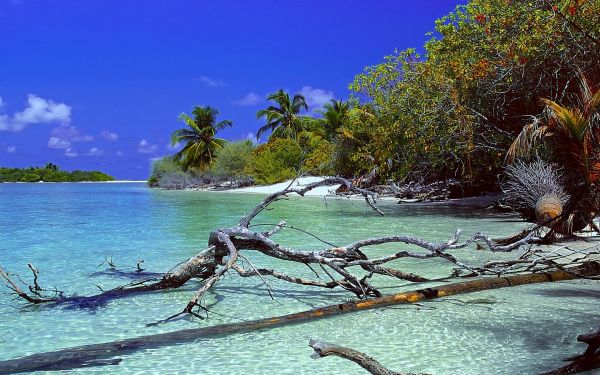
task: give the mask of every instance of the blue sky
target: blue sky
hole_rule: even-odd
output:
[[[181,126],[177,118],[181,112],[189,112],[194,105],[211,105],[221,111],[220,119],[231,119],[235,125],[219,134],[229,140],[250,138],[262,124],[255,116],[257,110],[266,105],[265,96],[280,88],[305,94],[312,111],[331,98],[344,99],[349,96],[347,86],[366,66],[376,64],[397,48],[421,47],[427,39],[426,33],[433,30],[435,20],[453,10],[460,1],[432,0],[316,0],[294,1],[248,0],[190,1],[178,0],[128,1],[104,0],[68,1],[0,0],[0,166],[24,167],[52,162],[66,169],[93,169],[105,171],[120,179],[146,179],[151,160],[174,152],[168,147],[170,134]]]

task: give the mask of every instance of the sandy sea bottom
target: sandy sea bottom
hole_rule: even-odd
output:
[[[355,313],[308,323],[215,338],[199,339],[192,343],[140,351],[124,357],[118,366],[77,369],[75,373],[117,373],[290,374],[359,374],[362,370],[352,363],[338,358],[310,359],[309,338],[317,338],[362,350],[394,370],[443,374],[530,374],[560,366],[563,358],[579,353],[585,347],[575,341],[576,336],[599,325],[597,311],[600,293],[597,282],[580,280],[481,292],[409,306],[399,306]],[[99,291],[94,284],[106,289],[130,281],[96,273],[106,268],[101,264],[109,255],[119,267],[131,267],[141,258],[149,271],[164,271],[205,247],[209,230],[233,225],[262,196],[249,194],[153,191],[138,183],[118,184],[0,184],[0,265],[29,279],[28,261],[40,268],[42,285],[53,286],[68,293],[90,294]],[[207,321],[183,320],[153,327],[145,326],[180,311],[197,285],[176,291],[117,300],[95,310],[55,309],[22,305],[5,293],[0,296],[0,360],[79,345],[289,313],[347,300],[352,296],[340,291],[318,290],[270,280],[277,297],[272,301],[259,279],[243,279],[229,273],[205,300],[212,312]],[[288,223],[310,231],[338,245],[373,236],[408,233],[434,240],[446,240],[460,227],[468,234],[481,230],[494,237],[520,230],[524,225],[513,217],[449,207],[417,207],[383,203],[384,217],[372,214],[361,201],[309,198],[281,201],[254,222],[272,225],[285,218]],[[452,268],[440,261],[401,261],[393,266],[432,277],[445,275]],[[312,276],[309,269],[248,253],[256,266],[275,267],[297,276]],[[309,249],[321,248],[318,241],[297,231],[285,230],[276,239],[288,245]],[[472,264],[504,256],[469,248],[454,253]],[[416,287],[403,282],[377,278],[372,282],[387,293]],[[375,255],[397,247],[383,247],[370,250]],[[469,303],[484,299],[486,304]]]

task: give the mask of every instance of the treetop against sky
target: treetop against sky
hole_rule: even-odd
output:
[[[251,138],[262,124],[256,117],[256,111],[266,106],[266,96],[280,88],[305,95],[311,112],[333,98],[348,98],[347,84],[367,66],[378,63],[395,49],[422,46],[429,37],[424,34],[434,29],[434,20],[452,11],[460,1],[267,1],[85,1],[50,2],[27,0],[0,0],[0,39],[2,43],[0,78],[0,165],[19,167],[55,162],[67,169],[99,169],[122,179],[146,179],[151,160],[174,152],[169,146],[169,134],[180,126],[177,117],[182,112],[189,112],[194,105],[210,105],[218,109],[223,117],[233,121],[233,126],[220,134],[228,140]]]

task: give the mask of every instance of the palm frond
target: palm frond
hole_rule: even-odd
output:
[[[219,122],[214,126],[215,131],[218,131],[223,129],[227,127],[232,127],[233,123],[232,121],[228,120],[223,120]]]
[[[582,142],[587,129],[587,122],[580,111],[576,109],[573,109],[559,105],[551,100],[546,99],[542,99],[542,101],[550,112],[553,117],[557,120],[554,124],[555,124],[558,130],[563,132],[565,136],[568,136],[575,139],[580,142]]]
[[[257,139],[261,139],[259,138],[264,134],[268,132],[273,132],[280,124],[281,123],[276,123],[270,122],[272,123],[267,123],[267,124],[259,128],[256,135]]]
[[[506,161],[509,163],[513,163],[517,159],[529,153],[538,138],[544,132],[540,130],[539,122],[536,118],[534,121],[524,126],[519,134],[515,139],[509,148],[506,155]]]
[[[193,119],[188,115],[184,113],[181,113],[178,118],[182,121],[189,127],[193,130],[195,131],[199,131],[199,129],[197,125]]]

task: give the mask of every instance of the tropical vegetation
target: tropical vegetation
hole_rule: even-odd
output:
[[[266,142],[251,151],[244,152],[233,174],[250,178],[256,183],[273,183],[303,173],[338,175],[353,178],[369,174],[373,183],[457,180],[471,193],[500,189],[499,178],[508,162],[536,157],[557,163],[584,176],[584,184],[594,184],[600,175],[596,170],[597,162],[598,117],[592,97],[600,83],[600,0],[521,1],[503,0],[472,0],[436,22],[435,29],[421,54],[414,49],[395,51],[379,64],[365,68],[349,85],[350,97],[347,101],[334,100],[320,108],[309,108],[305,97],[280,90],[268,96],[271,104],[257,112],[257,118],[265,121],[257,131],[258,139],[266,138]],[[214,168],[228,170],[219,163],[218,148],[227,142],[218,142],[209,153],[205,146],[190,146],[177,153],[173,160],[185,170],[192,168],[198,173],[216,173]],[[190,140],[203,129],[213,137],[221,127],[198,125],[198,121],[188,119],[196,128],[177,135],[173,142]],[[547,140],[533,148],[532,134]],[[235,158],[235,153],[225,153],[229,165]],[[214,115],[209,124],[216,124]]]
[[[308,110],[308,106],[304,96],[298,94],[290,98],[289,94],[280,89],[276,92],[268,96],[268,100],[275,102],[276,105],[271,105],[267,108],[257,112],[257,119],[265,118],[266,124],[259,128],[257,134],[257,139],[269,131],[271,137],[284,138],[297,138],[302,131],[306,130],[307,126],[311,119],[305,116],[300,116],[301,109]]]
[[[219,114],[217,110],[209,106],[195,106],[192,111],[192,116],[182,113],[179,118],[187,127],[174,131],[171,136],[171,142],[173,146],[183,144],[183,148],[172,157],[180,163],[184,170],[195,169],[202,171],[208,169],[215,158],[215,155],[218,149],[222,148],[226,141],[216,137],[216,133],[220,130],[232,126],[232,122],[228,120],[216,121]]]
[[[87,171],[75,170],[70,172],[61,169],[56,165],[52,163],[48,163],[43,167],[15,168],[10,168],[0,167],[0,183],[5,182],[93,182],[115,181],[114,177],[98,171]]]

